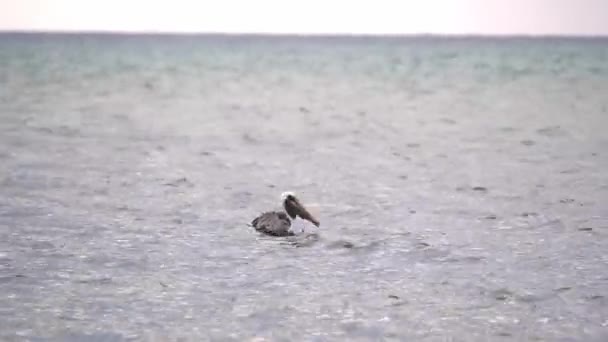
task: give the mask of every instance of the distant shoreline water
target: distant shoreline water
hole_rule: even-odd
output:
[[[260,32],[248,33],[226,32],[181,32],[159,31],[122,31],[86,30],[82,31],[56,30],[4,30],[0,29],[0,36],[13,35],[39,35],[62,36],[165,36],[188,37],[218,37],[225,38],[229,37],[242,38],[246,37],[273,38],[297,38],[314,39],[318,38],[323,39],[331,38],[342,39],[385,39],[408,40],[427,40],[431,39],[444,40],[555,40],[559,41],[568,40],[608,41],[608,35],[593,35],[575,34],[571,35],[557,34],[482,34],[476,33],[466,34],[462,33],[454,34],[422,33],[408,34],[350,33],[280,33]]]

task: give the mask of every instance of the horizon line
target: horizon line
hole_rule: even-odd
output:
[[[155,35],[160,36],[240,36],[269,37],[350,37],[355,38],[359,37],[382,38],[406,38],[410,37],[433,38],[542,38],[575,38],[583,39],[608,38],[608,34],[584,34],[578,33],[574,34],[564,33],[459,33],[433,33],[429,32],[405,33],[364,33],[330,32],[324,33],[312,32],[235,32],[213,31],[182,31],[140,30],[136,31],[132,30],[58,30],[54,29],[50,30],[40,29],[0,29],[0,34],[38,34],[77,35],[81,34],[98,35],[134,35],[151,36]]]

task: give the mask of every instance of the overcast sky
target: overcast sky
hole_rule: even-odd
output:
[[[608,35],[608,0],[358,0],[213,0],[0,0],[0,30],[45,30],[201,32],[288,33],[378,33],[396,34],[429,33],[457,34],[462,33],[497,34],[551,34]]]

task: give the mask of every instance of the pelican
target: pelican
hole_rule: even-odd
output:
[[[281,200],[284,211],[272,211],[262,213],[251,222],[251,226],[255,228],[259,232],[273,236],[291,236],[296,235],[290,230],[291,224],[291,220],[295,220],[297,217],[309,221],[318,227],[320,224],[318,220],[312,216],[296,197],[293,192],[285,192],[281,194]]]

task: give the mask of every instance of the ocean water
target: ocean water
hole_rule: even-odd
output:
[[[608,39],[440,38],[68,35],[0,34],[0,341],[381,341],[605,341],[608,335]],[[293,239],[262,237],[246,225],[260,212],[279,208],[280,192],[295,191],[321,222],[319,229],[303,226],[305,233]]]

